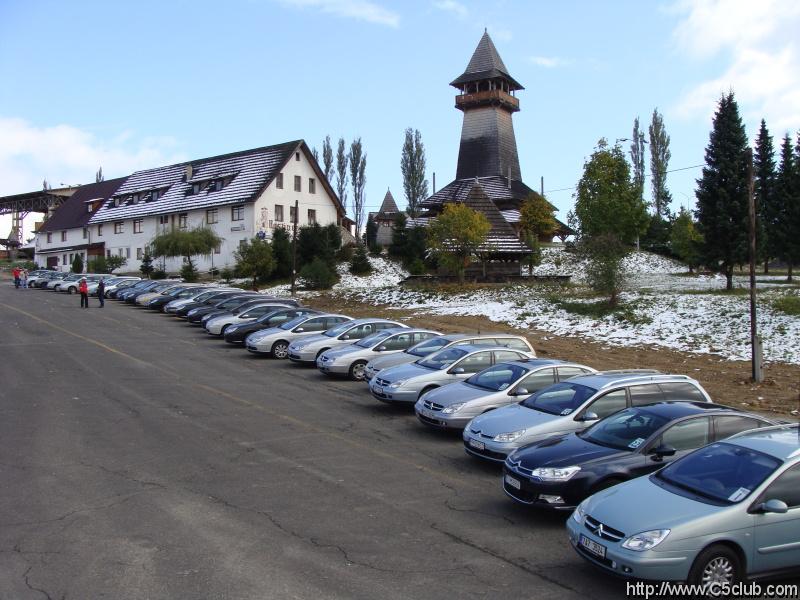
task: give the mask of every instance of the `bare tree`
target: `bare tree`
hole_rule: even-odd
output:
[[[330,136],[327,134],[323,142],[322,151],[323,166],[326,179],[330,182],[333,174],[333,166],[334,156]]]
[[[346,208],[348,177],[348,165],[349,157],[345,150],[345,142],[344,138],[340,138],[338,142],[336,165],[336,190],[342,205]]]
[[[419,130],[413,130],[407,127],[401,157],[401,168],[404,190],[407,201],[407,212],[412,217],[417,217],[420,202],[428,196],[428,183],[425,177],[426,164],[424,147]]]
[[[353,197],[352,203],[353,211],[353,218],[355,222],[356,236],[360,243],[361,239],[360,234],[364,218],[364,207],[365,201],[364,190],[366,179],[365,175],[366,161],[366,153],[363,152],[361,138],[359,137],[352,142],[348,156]]]

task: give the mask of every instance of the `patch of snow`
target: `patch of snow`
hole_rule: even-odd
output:
[[[334,292],[352,289],[369,289],[382,288],[398,285],[400,281],[408,277],[408,273],[397,263],[381,257],[367,256],[373,270],[371,274],[364,276],[353,275],[349,270],[349,263],[341,263],[336,267],[341,280],[333,288]]]

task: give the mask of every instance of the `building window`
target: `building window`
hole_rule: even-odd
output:
[[[182,213],[178,215],[178,225],[180,229],[186,229],[188,225],[188,214],[186,213]]]
[[[302,180],[301,176],[294,176],[294,191],[297,192],[301,192],[302,188]]]
[[[88,237],[88,228],[83,228],[82,235],[83,239],[87,239]]]
[[[103,225],[98,223],[97,230],[98,237],[102,237],[103,235]]]
[[[206,220],[207,224],[214,224],[218,223],[218,209],[215,208],[206,210]]]
[[[110,249],[106,251],[106,255],[108,259],[109,258],[111,257],[111,251]]]
[[[300,161],[300,152],[295,152],[295,159],[296,161]]]
[[[124,222],[115,222],[114,225],[114,233],[117,234],[122,234],[124,231]]]
[[[283,205],[275,205],[274,211],[275,213],[275,221],[278,222],[283,222],[284,218]]]
[[[214,254],[220,254],[221,252],[221,245],[222,244],[218,245],[214,248]]]
[[[62,255],[62,264],[65,265],[69,264],[67,260],[67,254],[63,254],[65,255]]]
[[[151,200],[153,201],[158,200],[161,194],[161,191],[159,190],[153,190],[151,193]]]
[[[283,173],[279,173],[276,177],[276,188],[279,189],[283,189]]]
[[[308,221],[309,224],[315,224],[316,222],[316,210],[312,209],[308,209],[307,213]]]
[[[239,241],[239,249],[241,250],[245,248],[248,242],[248,240],[247,239],[243,239]]]
[[[143,221],[143,219],[137,219],[133,221],[133,233],[136,234],[138,233],[142,233]]]
[[[237,205],[232,207],[231,208],[231,221],[240,221],[244,220],[244,205]]]
[[[311,194],[315,194],[316,189],[316,182],[314,178],[309,178],[308,187],[308,192]]]
[[[61,241],[63,242],[67,241],[67,233],[66,231],[62,231],[61,234]]]
[[[92,209],[93,207],[92,203],[88,203],[87,206],[87,211],[88,213],[92,213]]]
[[[290,206],[290,221],[291,223],[295,223],[297,219],[296,216],[296,207],[294,206]]]
[[[137,248],[137,250],[136,254],[137,260],[141,260],[143,257],[143,249],[141,248]]]
[[[70,253],[69,256],[69,264],[73,264],[72,263],[74,259],[74,254]]]
[[[52,233],[48,232],[46,238],[47,243],[52,243]]]
[[[121,198],[119,197],[115,197],[113,200],[113,206],[115,207],[119,207],[121,202]]]
[[[129,260],[131,256],[130,247],[126,247],[125,250],[125,257]]]
[[[133,194],[131,198],[133,204],[138,204],[140,199],[140,195],[138,194]]]
[[[165,225],[169,224],[169,215],[160,215],[159,218],[159,224],[161,225]]]

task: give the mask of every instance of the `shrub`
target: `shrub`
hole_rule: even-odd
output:
[[[154,280],[160,280],[165,279],[167,278],[167,274],[165,270],[161,269],[155,269],[151,274],[150,278]]]
[[[773,302],[773,308],[788,315],[800,316],[800,296],[788,295],[775,299]]]
[[[127,259],[121,256],[117,255],[113,255],[106,258],[106,262],[108,267],[108,272],[112,274],[114,270],[119,268],[127,264]]]
[[[139,270],[144,277],[149,277],[153,273],[154,269],[152,264],[153,260],[149,253],[145,253],[142,258]]]
[[[220,275],[222,279],[226,284],[230,284],[230,283],[233,278],[233,270],[227,266],[220,270]]]
[[[344,262],[348,262],[352,260],[354,253],[354,248],[352,244],[348,244],[341,247],[337,253],[337,260]]]
[[[427,269],[424,261],[418,258],[412,261],[407,267],[408,270],[411,275],[422,275],[426,273]]]
[[[624,275],[621,263],[631,249],[614,234],[606,233],[581,240],[580,251],[584,258],[588,260],[587,269],[587,281],[592,289],[598,293],[609,297],[608,303],[610,307],[615,308],[624,283]]]
[[[329,264],[324,260],[320,258],[315,258],[312,262],[304,266],[300,272],[300,277],[304,280],[306,289],[329,289],[337,282],[337,274]]]
[[[72,273],[82,273],[84,267],[83,260],[81,254],[76,254],[72,263],[71,268]]]
[[[189,258],[184,263],[180,270],[180,275],[183,280],[187,282],[193,282],[197,281],[199,275],[197,270],[191,258]]]
[[[373,256],[378,257],[382,255],[383,251],[383,246],[377,243],[370,247],[370,254]]]
[[[110,272],[109,266],[107,262],[106,257],[102,256],[97,256],[96,258],[89,260],[87,266],[89,272],[94,273],[102,274]]]
[[[372,272],[372,266],[368,259],[366,247],[360,244],[353,254],[349,269],[352,274],[357,275],[366,275]]]
[[[275,269],[272,276],[279,278],[286,278],[291,276],[292,268],[292,249],[289,234],[285,229],[281,228],[274,229],[271,245],[272,253],[275,263]]]

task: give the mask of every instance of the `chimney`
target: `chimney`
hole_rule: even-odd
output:
[[[192,177],[193,171],[191,164],[190,164],[186,166],[184,180],[185,182],[189,181]]]

